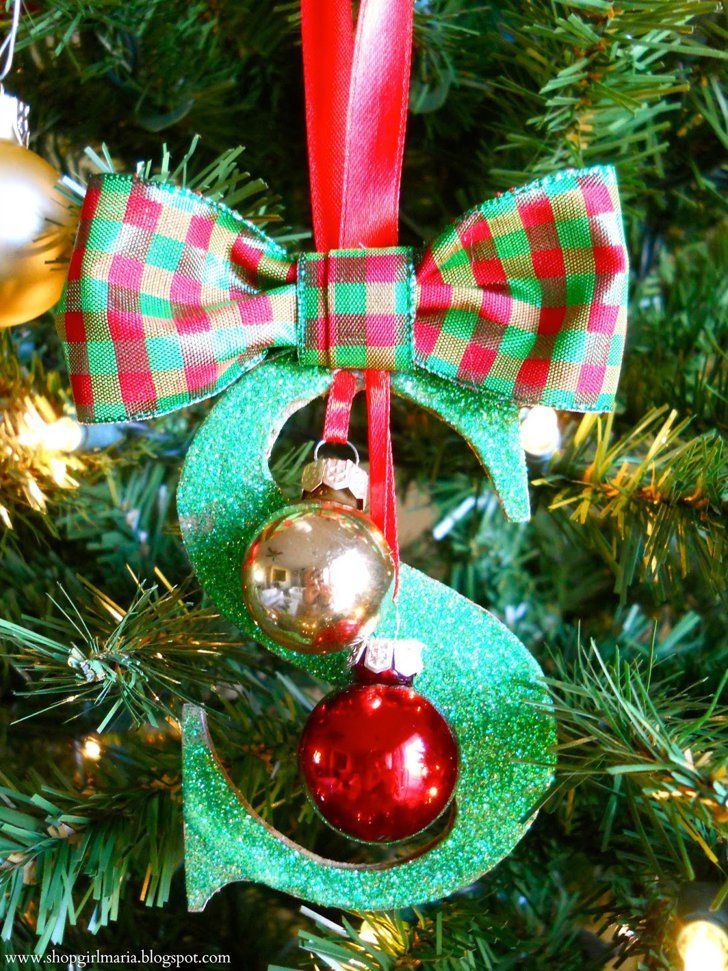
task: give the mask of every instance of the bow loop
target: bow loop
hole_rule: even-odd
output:
[[[228,208],[171,184],[147,182],[128,175],[109,174],[92,178],[82,207],[78,236],[69,267],[68,281],[58,309],[58,331],[63,343],[79,419],[86,422],[106,422],[150,417],[172,411],[217,393],[258,362],[269,348],[295,345],[296,307],[296,262],[259,229]]]
[[[614,169],[601,167],[560,173],[489,200],[446,229],[426,250],[416,269],[409,248],[397,247],[308,253],[296,260],[260,230],[229,209],[187,190],[117,174],[93,177],[85,199],[66,288],[58,309],[58,323],[80,421],[120,421],[163,414],[219,392],[275,348],[297,348],[301,366],[405,371],[417,366],[441,377],[525,403],[542,403],[570,411],[608,410],[613,406],[626,328],[627,259]]]
[[[498,196],[466,214],[439,236],[427,249],[417,274],[419,292],[414,357],[420,366],[439,375],[473,387],[482,387],[525,404],[543,403],[564,410],[607,410],[612,407],[618,380],[626,328],[627,260],[615,171],[607,166],[578,171],[568,170]]]

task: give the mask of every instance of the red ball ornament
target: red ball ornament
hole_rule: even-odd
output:
[[[411,687],[386,683],[353,685],[322,700],[310,715],[299,745],[299,762],[310,797],[318,811],[331,826],[348,836],[366,842],[392,842],[412,837],[438,818],[450,802],[458,774],[459,754],[457,744],[446,721],[433,705]]]

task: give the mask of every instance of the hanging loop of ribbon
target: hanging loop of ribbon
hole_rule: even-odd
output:
[[[351,411],[355,395],[359,389],[359,382],[356,372],[339,369],[335,372],[333,382],[327,401],[323,433],[323,440],[328,443],[343,444],[349,444],[349,431]]]
[[[311,194],[317,250],[323,252],[343,248],[379,248],[397,245],[399,195],[408,101],[413,9],[412,0],[362,0],[354,33],[351,0],[331,0],[324,16],[317,0],[302,0],[302,31]],[[389,376],[385,370],[365,369],[370,465],[370,512],[388,540],[398,573],[399,559],[390,418]],[[352,384],[337,376],[330,394],[323,437],[339,442],[353,401]],[[336,344],[329,328],[334,314],[324,314],[326,347]],[[381,335],[372,334],[371,345],[392,342],[383,321]],[[330,260],[323,256],[324,270],[328,271]]]

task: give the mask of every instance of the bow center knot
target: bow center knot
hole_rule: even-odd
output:
[[[363,370],[411,371],[412,367],[413,331],[415,308],[415,274],[411,249],[406,247],[336,250],[304,254],[298,260],[298,356],[300,365]]]

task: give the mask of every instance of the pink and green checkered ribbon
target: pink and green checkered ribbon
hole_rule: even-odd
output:
[[[123,421],[163,414],[218,393],[275,348],[295,348],[302,366],[399,371],[421,368],[440,377],[524,403],[578,411],[608,411],[614,404],[626,329],[627,259],[615,173],[609,166],[565,171],[503,194],[470,211],[435,239],[416,263],[408,247],[333,251],[293,256],[232,210],[181,188],[114,173],[91,179],[57,320],[79,416],[85,422]]]

